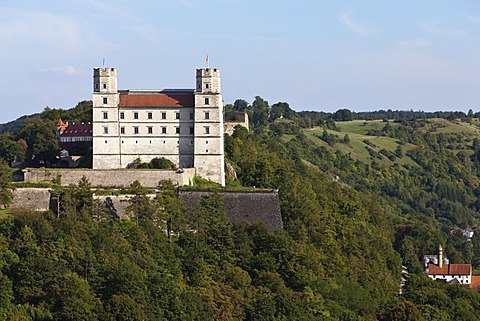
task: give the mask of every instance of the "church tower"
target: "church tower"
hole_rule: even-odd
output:
[[[221,93],[220,76],[220,71],[215,68],[203,68],[196,70],[196,82],[194,116],[194,166],[199,176],[206,178],[225,186],[224,159],[224,139],[223,110],[223,101]]]
[[[118,114],[119,94],[117,88],[117,74],[115,68],[95,68],[93,78],[93,125],[92,129],[93,143],[93,169],[102,169],[117,168],[121,167],[120,160],[120,151],[118,123]]]

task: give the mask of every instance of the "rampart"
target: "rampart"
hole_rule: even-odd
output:
[[[264,224],[271,233],[278,229],[283,229],[283,221],[282,221],[278,191],[274,191],[253,191],[249,192],[243,191],[222,191],[217,193],[223,197],[226,212],[229,218],[236,223],[247,222],[252,224],[257,223]],[[189,209],[195,208],[196,204],[201,198],[212,194],[212,192],[204,191],[180,191],[179,197],[184,200]]]
[[[74,169],[70,170],[66,169],[30,169],[24,170],[24,181],[29,182],[51,181],[59,178],[62,186],[68,186],[73,184],[77,184],[84,176],[88,179],[92,187],[97,188],[115,187],[119,188],[124,187],[128,187],[133,181],[138,180],[143,187],[150,188],[155,188],[161,180],[171,180],[174,184],[178,184],[179,186],[190,185],[193,181],[195,174],[195,168],[189,168],[181,171],[161,170],[141,170],[137,169],[133,170],[116,169],[110,170]]]
[[[38,211],[46,211],[49,209],[50,199],[50,189],[46,188],[20,188],[13,190],[13,197],[12,202],[10,205],[11,208],[21,208]]]

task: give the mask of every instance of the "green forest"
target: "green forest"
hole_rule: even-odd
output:
[[[449,112],[381,111],[359,114],[343,108],[334,113],[293,111],[285,101],[271,105],[259,96],[251,103],[241,99],[225,106],[225,110],[249,113],[251,129],[237,127],[232,136],[225,136],[225,159],[236,170],[237,178],[227,177],[227,189],[260,188],[279,190],[284,229],[270,234],[263,225],[233,224],[227,218],[222,198],[216,193],[202,199],[190,214],[178,196],[178,188],[169,182],[160,182],[156,192],[147,190],[135,181],[128,188],[130,220],[119,220],[108,213],[103,205],[93,201],[89,181],[83,180],[68,189],[52,184],[55,205],[51,211],[41,213],[10,209],[0,211],[0,319],[5,320],[405,320],[480,320],[480,294],[466,287],[431,280],[423,273],[422,256],[435,253],[441,244],[451,263],[469,263],[480,271],[480,242],[477,234],[471,240],[450,231],[455,228],[478,228],[480,206],[480,122],[476,113]],[[8,207],[9,189],[18,186],[9,181],[11,160],[28,161],[30,166],[53,165],[60,150],[55,135],[55,125],[59,118],[72,123],[91,121],[91,102],[85,101],[68,110],[46,108],[42,113],[3,126],[0,138],[0,201]],[[79,145],[75,152],[87,156],[83,166],[88,167],[89,148]],[[403,264],[409,273],[402,295],[400,289]],[[200,181],[196,188],[207,186],[212,190],[221,190],[219,186]],[[157,193],[153,199],[146,197],[151,193]]]

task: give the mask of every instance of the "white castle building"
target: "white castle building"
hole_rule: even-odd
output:
[[[196,71],[196,89],[130,90],[117,90],[117,73],[115,68],[94,68],[93,85],[93,169],[107,169],[124,168],[138,158],[143,162],[147,162],[156,157],[165,157],[181,168],[195,168],[197,175],[221,184],[225,185],[224,164],[224,144],[223,103],[220,82],[220,71],[215,68],[203,68]]]

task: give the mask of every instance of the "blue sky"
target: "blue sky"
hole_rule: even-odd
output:
[[[47,106],[54,108],[72,108],[78,101],[91,99],[92,83],[92,68],[102,66],[102,59],[106,56],[106,66],[118,68],[119,88],[195,88],[195,68],[205,67],[205,56],[209,55],[210,66],[220,68],[225,104],[240,98],[251,102],[258,95],[272,103],[286,101],[295,110],[335,111],[343,107],[358,111],[383,109],[446,110],[480,111],[480,1],[404,0],[285,1],[221,0],[51,0],[47,1],[3,0],[0,4],[0,70],[1,124],[24,115],[42,111]]]

